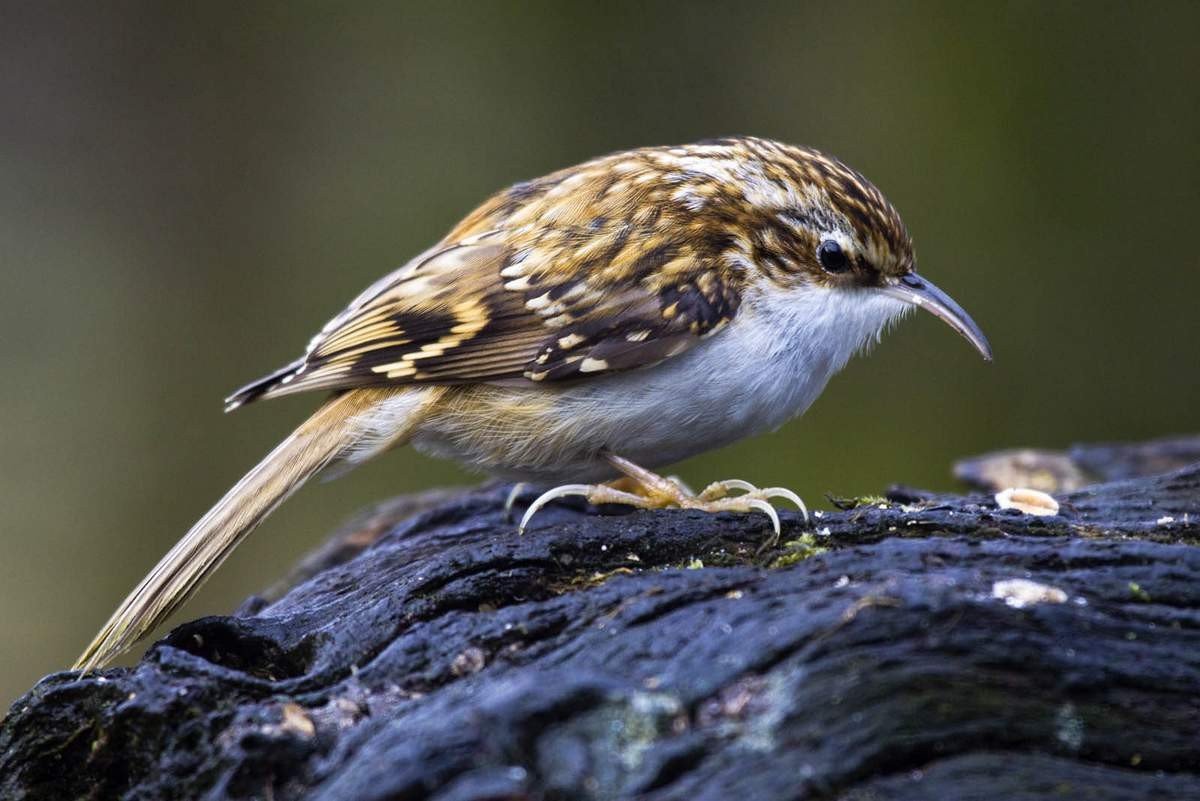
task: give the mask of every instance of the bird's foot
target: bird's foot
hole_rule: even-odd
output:
[[[623,474],[623,478],[611,484],[567,484],[542,493],[528,508],[518,527],[522,533],[534,515],[549,502],[562,497],[582,496],[591,504],[619,504],[645,509],[680,508],[716,512],[760,512],[767,515],[771,521],[776,539],[781,533],[779,516],[769,500],[780,497],[795,504],[808,520],[807,508],[801,498],[790,490],[778,487],[759,488],[747,482],[737,479],[714,482],[697,494],[677,478],[658,475],[614,454],[605,453],[604,458]],[[741,491],[740,495],[730,496],[730,491]]]

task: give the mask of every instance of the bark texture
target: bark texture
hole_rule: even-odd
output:
[[[809,522],[785,513],[781,542],[770,545],[764,517],[675,512],[615,514],[565,506],[548,509],[523,538],[503,517],[504,487],[394,501],[363,517],[302,565],[286,583],[227,617],[204,618],[177,628],[132,669],[50,675],[14,704],[0,728],[0,797],[7,799],[438,799],[747,799],[1200,799],[1200,503],[1200,464],[1145,475],[1171,463],[1116,446],[1086,449],[1089,475],[1116,464],[1124,478],[1060,494],[1060,514],[1041,518],[998,509],[990,495],[944,496],[897,488],[887,499],[859,499]]]

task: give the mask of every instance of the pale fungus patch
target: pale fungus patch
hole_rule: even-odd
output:
[[[292,702],[284,703],[281,709],[281,721],[278,726],[280,730],[298,735],[304,738],[312,738],[315,734],[315,725],[302,706]]]
[[[1059,588],[1025,579],[1008,579],[994,582],[992,589],[992,597],[1004,601],[1007,605],[1018,609],[1044,603],[1062,604],[1066,602],[1068,598],[1067,594]]]
[[[995,501],[1001,509],[1016,509],[1026,514],[1041,516],[1057,515],[1059,511],[1059,504],[1053,497],[1042,491],[1026,488],[1010,488],[995,494]]]

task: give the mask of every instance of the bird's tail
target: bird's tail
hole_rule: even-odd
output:
[[[406,439],[411,428],[419,419],[419,401],[409,404],[412,412],[405,424],[388,429],[385,443],[380,436],[376,410],[389,394],[386,390],[354,389],[331,399],[256,465],[205,514],[161,560],[120,605],[73,667],[86,672],[110,662],[155,628],[190,597],[244,539],[265,518],[305,482],[340,457],[358,461],[365,448],[371,452]]]

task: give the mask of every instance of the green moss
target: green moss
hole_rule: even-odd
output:
[[[806,532],[796,539],[785,542],[781,547],[781,553],[770,563],[769,568],[784,568],[818,555],[827,553],[830,549],[820,543],[816,536],[810,532]]]
[[[623,566],[606,571],[583,572],[571,576],[564,580],[552,583],[550,587],[556,595],[589,589],[600,586],[616,576],[629,575],[634,575],[637,571],[628,567]]]
[[[1136,582],[1129,582],[1128,587],[1130,592],[1134,599],[1140,602],[1147,603],[1153,602],[1152,601],[1151,595]]]
[[[869,495],[854,497],[835,496],[830,494],[826,496],[830,503],[840,510],[845,511],[868,507],[878,507],[887,508],[892,505],[885,497],[874,495]]]

